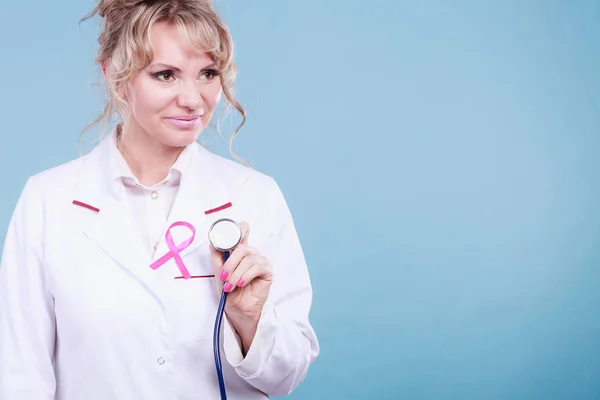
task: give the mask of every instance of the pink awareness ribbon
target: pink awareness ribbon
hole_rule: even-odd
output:
[[[154,270],[163,265],[173,257],[184,279],[190,279],[191,276],[184,263],[179,253],[189,246],[193,242],[196,232],[194,226],[186,222],[180,221],[172,224],[168,229],[165,236],[166,241],[169,251],[149,266]],[[178,226],[183,226],[189,228],[192,233],[191,237],[187,239],[178,245],[175,245],[171,233],[171,229]]]

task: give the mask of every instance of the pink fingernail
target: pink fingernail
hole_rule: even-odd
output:
[[[228,272],[226,270],[222,270],[221,275],[220,273],[220,277],[221,281],[226,281],[228,276]]]
[[[224,286],[224,291],[227,292],[231,291],[231,290],[233,287],[233,285],[229,282],[227,282]]]
[[[238,287],[242,287],[244,284],[245,283],[243,279],[240,279],[237,284]]]

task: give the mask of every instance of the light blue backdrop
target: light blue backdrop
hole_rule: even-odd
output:
[[[292,399],[600,399],[600,19],[599,1],[495,1],[222,0],[217,3],[236,40],[239,66],[239,97],[248,110],[249,120],[236,142],[235,151],[278,180],[293,211],[311,271],[315,293],[312,318],[323,352]],[[96,21],[78,26],[78,19],[93,7],[92,1],[52,1],[5,2],[0,9],[1,138],[0,166],[5,176],[0,204],[1,239],[27,176],[77,157],[77,134],[100,110],[102,98],[91,86],[95,79]],[[226,155],[225,143],[210,138],[213,150]],[[232,123],[222,125],[223,136],[229,134]]]

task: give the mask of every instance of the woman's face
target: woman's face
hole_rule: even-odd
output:
[[[147,135],[147,138],[166,146],[180,147],[193,143],[208,124],[221,97],[222,89],[218,68],[207,53],[199,53],[192,47],[187,38],[176,26],[164,23],[157,23],[151,28],[150,35],[154,58],[149,66],[135,75],[126,86],[125,98],[131,110],[127,124],[128,132],[137,135]]]

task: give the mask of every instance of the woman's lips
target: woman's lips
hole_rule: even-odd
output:
[[[182,129],[189,129],[197,127],[201,120],[201,116],[183,116],[179,117],[169,117],[165,119],[169,124],[177,128]]]

